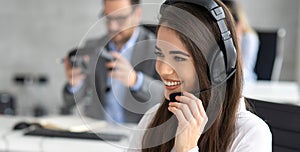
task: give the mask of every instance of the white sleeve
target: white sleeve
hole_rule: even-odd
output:
[[[193,148],[188,151],[189,152],[198,152],[199,148],[198,150],[198,146],[197,146]]]

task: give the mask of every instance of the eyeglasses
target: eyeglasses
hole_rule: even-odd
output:
[[[132,8],[130,13],[126,15],[118,16],[105,15],[103,11],[99,16],[99,18],[105,18],[107,22],[110,22],[115,21],[119,24],[117,25],[124,25],[124,24],[129,17],[130,16],[134,13],[135,9],[135,7]]]

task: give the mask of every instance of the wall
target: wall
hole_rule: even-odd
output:
[[[106,32],[105,28],[98,19],[98,15],[101,10],[102,4],[102,0],[91,0],[87,1],[83,0],[28,0],[24,1],[20,0],[0,0],[0,63],[0,92],[12,92],[17,98],[18,113],[22,115],[31,115],[34,107],[38,105],[46,107],[49,113],[57,113],[62,103],[61,90],[66,80],[62,64],[57,63],[71,48],[77,46],[85,39],[102,35]],[[49,79],[49,83],[45,85],[35,85],[31,84],[24,86],[16,85],[13,80],[14,75],[22,73],[34,76],[46,75]],[[145,10],[151,14],[144,13],[145,21],[151,23],[157,21],[157,15],[152,12],[158,9],[158,5],[148,4]],[[152,1],[148,0],[147,3],[161,2],[159,1]]]
[[[57,64],[56,60],[62,58],[70,48],[77,45],[83,36],[88,30],[91,25],[97,20],[97,15],[99,11],[100,2],[97,0],[91,0],[88,2],[81,0],[66,0],[62,1],[58,0],[28,0],[24,1],[20,0],[1,0],[0,3],[0,40],[0,52],[1,60],[0,69],[1,73],[0,80],[0,90],[14,93],[17,97],[19,110],[19,114],[26,115],[30,115],[33,107],[38,104],[47,107],[50,113],[56,113],[62,101],[61,96],[61,90],[65,80],[63,68],[63,64]],[[49,76],[49,83],[43,86],[36,85],[20,86],[14,84],[13,79],[14,75],[19,73],[26,73],[35,76],[43,74]]]
[[[297,58],[298,63],[296,68],[298,72],[296,75],[296,77],[298,81],[299,87],[300,85],[300,28],[298,28],[298,40],[297,38],[298,42],[297,40],[298,48],[297,50],[298,54],[298,60]],[[299,15],[297,16],[300,16],[300,3],[299,1],[298,7],[299,11],[298,9],[299,13],[298,12]],[[300,21],[299,19],[298,24],[300,27]]]
[[[63,66],[55,61],[60,59],[66,54],[69,49],[80,44],[81,40],[101,35],[106,32],[102,24],[97,24],[97,16],[101,9],[101,0],[91,0],[87,1],[83,0],[28,0],[24,1],[20,0],[0,0],[0,74],[0,91],[10,92],[16,95],[19,108],[19,114],[26,115],[31,115],[33,106],[41,104],[46,107],[50,113],[57,113],[62,102],[61,93],[62,87],[66,80],[64,75]],[[300,33],[299,28],[300,2],[297,0],[290,0],[286,1],[278,0],[241,0],[251,23],[254,27],[273,28],[284,27],[287,31],[287,36],[285,42],[285,55],[281,78],[281,80],[296,80],[298,70],[298,77],[300,77],[300,62],[295,62],[300,58],[299,47]],[[45,85],[29,85],[24,87],[16,85],[13,81],[14,75],[19,73],[27,73],[34,76],[45,75],[49,76],[49,83]],[[153,4],[144,8],[143,21],[152,23],[157,21],[157,15],[152,12],[157,12],[158,6]],[[143,0],[147,3],[161,3],[163,0]]]

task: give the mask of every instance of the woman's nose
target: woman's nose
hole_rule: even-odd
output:
[[[156,68],[157,72],[161,75],[169,75],[173,73],[174,71],[173,67],[169,64],[168,63],[163,61],[157,60],[156,63]]]

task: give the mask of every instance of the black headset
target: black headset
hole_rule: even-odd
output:
[[[235,72],[236,70],[236,62],[237,58],[236,49],[233,43],[231,33],[228,29],[225,22],[225,14],[223,8],[217,4],[214,0],[166,0],[163,4],[160,9],[160,14],[162,14],[165,9],[168,5],[170,5],[181,2],[184,3],[188,3],[197,5],[206,8],[214,19],[218,26],[221,33],[222,39],[225,47],[225,51],[219,50],[210,55],[207,59],[209,65],[211,78],[213,84],[218,85],[220,85],[227,81]],[[205,91],[210,89],[206,89],[202,91]],[[226,70],[223,68],[226,67]],[[215,87],[217,86],[212,86]]]

